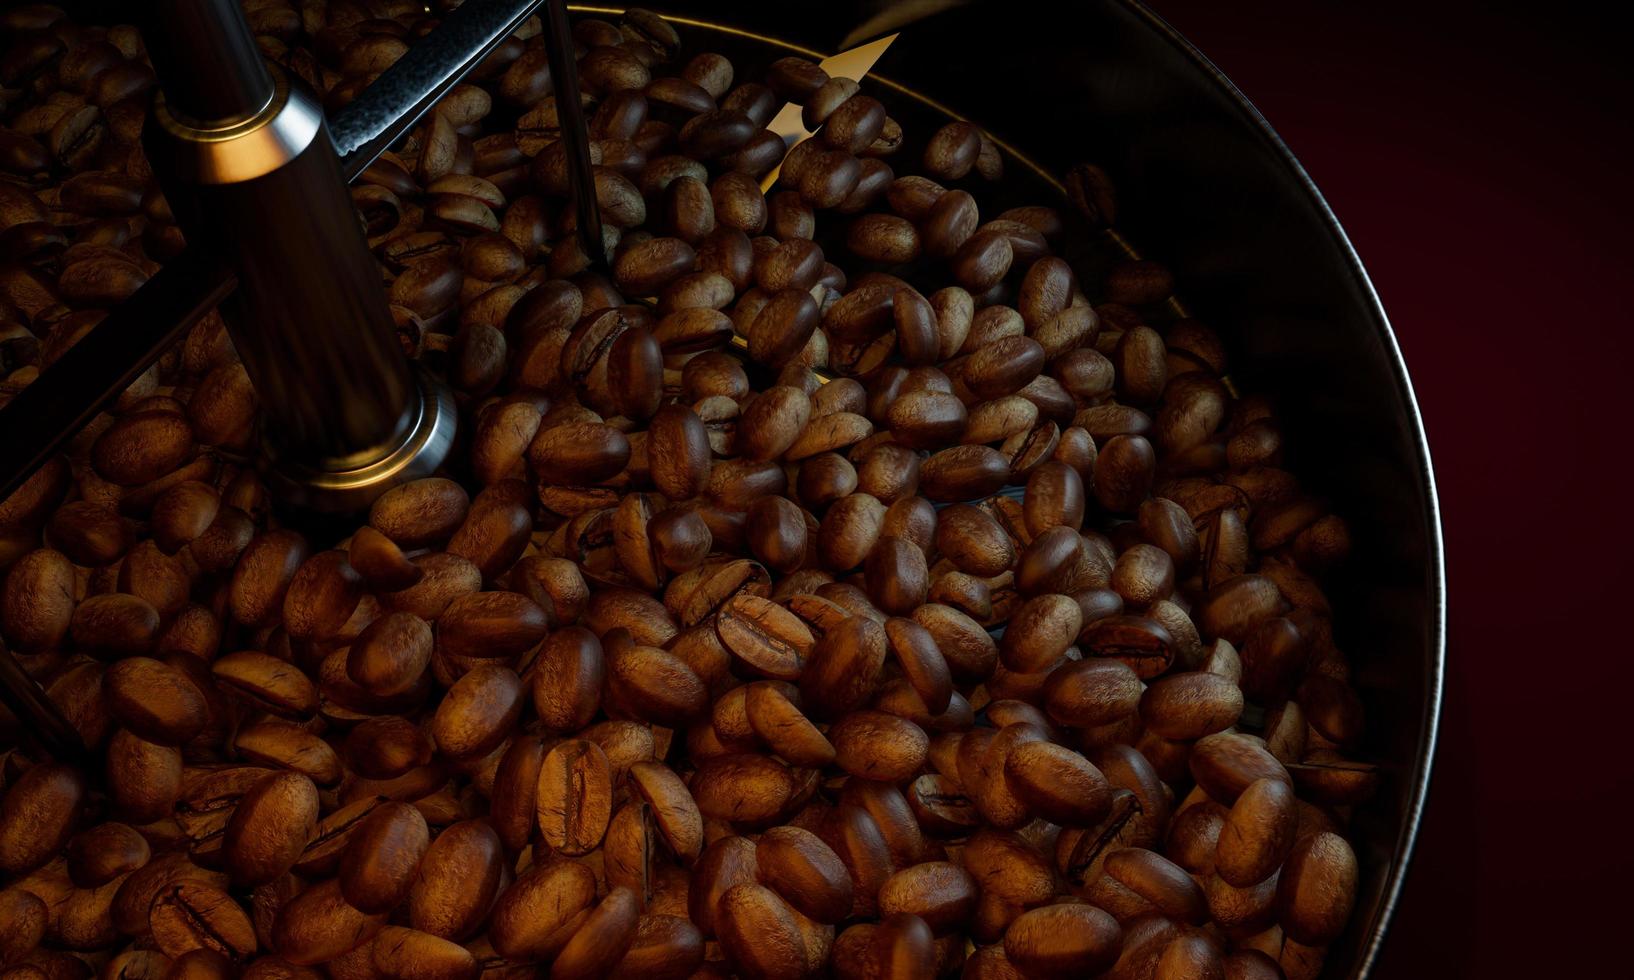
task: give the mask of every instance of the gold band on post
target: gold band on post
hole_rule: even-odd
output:
[[[174,155],[170,162],[174,172],[198,184],[215,185],[240,183],[261,177],[284,166],[309,147],[323,130],[324,120],[321,108],[304,90],[291,87],[286,75],[276,65],[268,65],[276,90],[264,109],[249,118],[222,128],[207,128],[171,113],[162,93],[156,96],[150,122],[162,127],[170,138],[164,143]]]

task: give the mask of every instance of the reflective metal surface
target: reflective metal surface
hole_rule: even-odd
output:
[[[272,97],[260,112],[245,120],[220,127],[176,117],[163,93],[155,97],[148,125],[164,128],[167,138],[161,144],[173,152],[162,162],[174,177],[202,184],[232,184],[260,178],[290,163],[311,145],[323,126],[324,116],[314,100],[299,96],[291,98],[287,76],[280,72],[275,75]]]
[[[394,142],[408,132],[421,117],[495,47],[531,16],[543,0],[485,0],[464,4],[444,18],[437,30],[414,43],[406,54],[385,71],[332,122],[331,131],[336,150],[343,159],[346,179],[353,179]]]
[[[218,252],[236,272],[240,287],[221,307],[263,410],[263,443],[290,487],[297,472],[307,487],[290,498],[319,511],[355,511],[409,472],[431,471],[445,458],[450,440],[434,438],[420,426],[441,417],[422,410],[423,394],[397,338],[376,262],[364,239],[316,98],[278,69],[271,70],[279,94],[271,111],[249,122],[218,131],[187,126],[159,112],[144,134],[149,156],[188,240]],[[401,458],[410,450],[426,457],[418,462]]]
[[[309,465],[297,458],[285,460],[273,452],[266,477],[269,486],[282,501],[296,508],[335,513],[354,513],[367,507],[385,488],[433,475],[453,447],[459,414],[450,389],[440,380],[423,371],[417,372],[418,392],[403,440],[383,457],[351,466],[336,464],[320,468]]]

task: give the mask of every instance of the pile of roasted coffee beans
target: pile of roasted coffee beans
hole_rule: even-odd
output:
[[[596,272],[575,240],[556,106],[537,21],[506,42],[352,189],[405,343],[458,390],[463,433],[447,474],[390,490],[342,541],[277,520],[255,469],[257,399],[217,316],[205,320],[0,508],[0,634],[91,748],[89,768],[50,760],[15,718],[0,719],[0,980],[452,980],[550,978],[1313,978],[1350,919],[1359,872],[1345,829],[1378,777],[1353,755],[1363,722],[1319,579],[1348,549],[1347,528],[1283,469],[1280,428],[1266,400],[1234,391],[1217,334],[1173,313],[1171,275],[1149,260],[1089,268],[1060,258],[1115,220],[1113,188],[1092,165],[1066,174],[1067,196],[988,215],[980,200],[1016,183],[1018,165],[970,123],[906,133],[874,91],[795,57],[737,66],[650,12],[575,22],[610,267]],[[78,27],[49,5],[0,11],[0,398],[25,386],[184,246],[137,142],[154,78],[132,27]],[[448,6],[386,0],[246,0],[265,54],[340,108],[435,25]],[[818,135],[788,152],[763,126],[789,101]]]

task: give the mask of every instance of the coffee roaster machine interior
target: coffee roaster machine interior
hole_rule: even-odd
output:
[[[1363,266],[1315,186],[1258,111],[1203,55],[1135,0],[1095,0],[1086,4],[789,0],[777,3],[649,4],[697,44],[751,67],[794,53],[816,60],[893,33],[898,35],[863,84],[887,102],[906,130],[968,117],[1003,149],[1013,203],[1063,199],[1057,176],[1082,159],[1104,167],[1119,189],[1117,228],[1070,253],[1080,268],[1140,253],[1166,262],[1183,285],[1184,312],[1205,319],[1227,340],[1240,386],[1270,393],[1281,407],[1293,468],[1352,523],[1356,548],[1333,593],[1338,643],[1351,654],[1369,720],[1363,754],[1381,766],[1382,788],[1353,825],[1364,877],[1352,929],[1328,959],[1327,976],[1365,977],[1377,955],[1411,856],[1433,757],[1444,653],[1445,599],[1438,510],[1430,460],[1405,364]],[[528,17],[542,18],[557,95],[576,90],[569,20],[576,12],[615,16],[619,9],[526,0],[467,0],[345,108],[327,117],[313,97],[263,61],[235,0],[157,0],[143,29],[162,91],[143,140],[190,246],[0,411],[0,497],[8,495],[205,313],[221,304],[267,417],[267,480],[287,505],[314,518],[357,511],[389,486],[434,472],[453,446],[457,413],[446,386],[405,358],[345,186]],[[49,751],[67,758],[84,752],[74,731],[6,652],[0,656],[6,700]],[[563,112],[582,248],[596,256],[600,245],[583,114]],[[131,16],[90,6],[73,11],[86,24]]]

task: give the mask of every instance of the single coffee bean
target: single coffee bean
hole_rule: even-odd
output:
[[[1278,879],[1277,901],[1278,919],[1286,935],[1296,941],[1317,946],[1329,944],[1342,933],[1354,905],[1359,872],[1356,855],[1348,843],[1336,833],[1322,832],[1303,836],[1293,847]]]
[[[1028,976],[1064,978],[1091,975],[1107,968],[1117,959],[1123,936],[1118,923],[1108,914],[1092,905],[1078,903],[1052,905],[1023,912],[1005,929],[1003,946],[1006,958]]]
[[[409,892],[409,919],[414,928],[448,939],[460,941],[478,932],[493,906],[505,876],[502,841],[486,821],[467,820],[450,826],[437,836],[421,861],[419,874]],[[502,924],[496,907],[490,937],[496,948],[509,953],[509,938],[515,935],[512,921]]]
[[[341,859],[339,875],[342,894],[351,906],[364,913],[376,913],[396,908],[409,895],[422,860],[430,846],[430,835],[424,816],[410,804],[387,802],[374,809],[350,835]]]
[[[852,906],[852,883],[843,864],[831,848],[813,833],[797,827],[790,826],[770,829],[762,836],[754,848],[761,881],[801,913],[819,922],[834,923],[846,917]]]
[[[611,773],[607,756],[596,743],[580,739],[561,743],[546,756],[540,770],[536,802],[539,826],[545,840],[555,849],[569,855],[587,854],[601,841],[611,815],[612,796]]]
[[[181,882],[162,889],[153,898],[147,921],[154,941],[165,954],[174,958],[196,949],[209,950],[236,963],[248,960],[258,948],[255,932],[249,918],[231,896],[221,890],[199,883]]]
[[[288,772],[269,775],[243,795],[227,824],[222,847],[226,867],[234,884],[239,887],[260,885],[273,880],[288,872],[300,858],[317,826],[319,811],[318,792],[311,779],[299,773]]]

